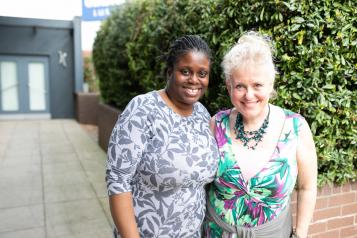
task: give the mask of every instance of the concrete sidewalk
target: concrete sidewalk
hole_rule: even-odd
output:
[[[79,125],[75,120],[32,120],[30,121],[0,121],[0,238],[7,238],[106,238],[111,237],[112,226],[107,199],[105,181],[105,154],[99,147]]]

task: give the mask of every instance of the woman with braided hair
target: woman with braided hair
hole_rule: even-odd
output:
[[[178,38],[174,41],[165,57],[167,82],[166,88],[158,91],[153,91],[133,98],[121,114],[114,128],[109,142],[106,177],[111,213],[115,224],[114,237],[131,238],[146,237],[178,237],[197,238],[201,237],[201,226],[205,215],[206,203],[205,185],[212,181],[217,168],[218,149],[215,140],[210,131],[209,125],[210,115],[203,105],[198,101],[208,87],[211,59],[211,53],[209,47],[199,36],[189,35]]]
[[[219,162],[216,176],[208,191],[207,212],[207,218],[204,223],[203,237],[212,238],[280,238],[298,237],[306,238],[309,224],[313,213],[316,197],[317,163],[315,147],[310,129],[305,119],[299,114],[268,103],[274,91],[273,86],[276,73],[272,56],[271,47],[268,40],[257,32],[248,32],[241,37],[236,45],[232,47],[224,57],[222,64],[227,89],[234,108],[218,112],[211,120],[211,127],[216,139],[219,149]],[[297,180],[297,205],[296,230],[292,230],[292,220],[290,208],[290,198],[294,187]]]

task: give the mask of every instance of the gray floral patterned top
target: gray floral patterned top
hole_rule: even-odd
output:
[[[175,237],[190,238],[201,237],[201,225],[205,215],[206,196],[204,186],[213,180],[217,166],[218,150],[214,137],[210,134],[209,123],[210,115],[202,104],[198,102],[194,105],[192,116],[184,117],[177,114],[168,107],[156,90],[136,97],[130,102],[120,116],[114,128],[109,142],[106,178],[109,195],[117,194],[125,192],[131,192],[133,196],[133,201],[137,224],[141,237]]]

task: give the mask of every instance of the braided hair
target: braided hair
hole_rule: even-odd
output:
[[[211,50],[207,44],[200,36],[196,35],[186,35],[176,39],[171,45],[169,48],[168,52],[165,54],[163,58],[166,64],[165,71],[166,74],[167,70],[172,69],[179,59],[182,56],[192,51],[200,52],[206,55],[210,62],[212,61],[212,55]]]

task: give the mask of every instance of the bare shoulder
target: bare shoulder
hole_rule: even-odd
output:
[[[314,189],[316,188],[317,178],[317,155],[315,145],[311,131],[309,126],[306,120],[302,118],[299,133],[297,148],[296,157],[298,168],[298,188],[301,189],[307,188]]]
[[[301,124],[299,134],[299,142],[303,142],[307,140],[311,143],[312,141],[313,143],[313,136],[309,125],[307,121],[302,117],[300,121]]]
[[[297,159],[298,163],[304,165],[305,163],[308,167],[309,166],[317,160],[316,150],[315,145],[313,138],[313,136],[307,121],[306,120],[302,118],[301,121],[298,138],[297,153]]]

